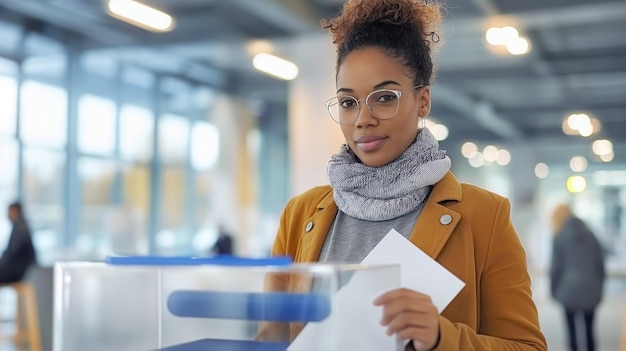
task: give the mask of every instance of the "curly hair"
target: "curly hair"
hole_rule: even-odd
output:
[[[374,46],[382,48],[388,55],[399,60],[414,76],[416,84],[429,84],[435,76],[435,68],[433,63],[434,45],[440,43],[441,37],[437,32],[442,18],[441,10],[442,6],[436,2],[430,3],[426,0],[349,0],[343,7],[342,12],[336,17],[330,20],[322,20],[322,28],[329,30],[333,42],[337,47],[337,70],[348,54],[358,49]]]

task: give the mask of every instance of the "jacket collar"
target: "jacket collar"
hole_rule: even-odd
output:
[[[461,218],[460,214],[444,206],[447,201],[462,201],[462,188],[460,182],[449,171],[438,183],[434,185],[430,195],[425,204],[409,239],[414,244],[433,258],[437,257],[443,247]],[[338,209],[334,201],[332,189],[329,190],[317,205],[318,211],[306,220],[305,226],[310,228],[302,237],[301,245],[298,251],[299,260],[307,262],[316,261],[331,225],[337,213]]]
[[[433,187],[429,197],[421,212],[409,239],[412,243],[418,247],[435,260],[459,222],[462,217],[459,213],[448,208],[446,204],[450,202],[457,202],[462,200],[462,188],[461,184],[450,171]]]

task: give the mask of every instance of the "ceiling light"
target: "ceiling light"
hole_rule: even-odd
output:
[[[495,46],[500,45],[504,45],[505,43],[505,39],[502,33],[502,28],[496,27],[492,27],[487,30],[486,35],[486,39],[488,43]]]
[[[601,155],[598,157],[604,162],[611,162],[614,158],[614,153],[612,150],[611,152],[607,154]]]
[[[510,26],[506,26],[502,28],[501,29],[501,35],[504,40],[504,43],[507,43],[519,37],[519,33],[517,29],[514,27]]]
[[[592,125],[590,124],[589,124],[582,127],[578,130],[580,135],[584,137],[587,137],[593,134],[594,130]]]
[[[572,193],[578,193],[583,191],[586,189],[587,183],[584,177],[580,176],[572,176],[568,178],[567,183],[567,189]]]
[[[529,43],[527,39],[521,37],[517,37],[507,41],[506,46],[506,47],[510,54],[515,55],[521,55],[525,54],[529,52]]]
[[[526,38],[520,36],[518,30],[514,27],[510,26],[506,26],[501,28],[496,27],[492,27],[487,30],[485,34],[486,41],[493,46],[505,46],[508,52],[513,55],[522,55],[528,53],[530,50],[530,41]]]
[[[611,141],[606,139],[601,139],[594,141],[592,145],[592,149],[593,153],[599,156],[603,155],[607,155],[613,152],[613,145]]]
[[[594,117],[590,117],[590,122],[592,126],[594,133],[596,133],[600,132],[602,128],[602,124],[601,123],[598,119]]]
[[[448,129],[445,125],[441,124],[435,124],[430,129],[433,135],[438,141],[442,141],[446,139],[449,135],[449,131]]]
[[[574,172],[582,172],[586,170],[588,165],[587,159],[585,157],[581,156],[576,156],[572,158],[571,159],[569,165],[570,165],[570,169]]]
[[[445,125],[435,122],[435,120],[431,117],[428,118],[430,119],[423,119],[424,123],[424,126],[430,130],[433,135],[438,141],[442,141],[446,139],[449,135],[449,131],[448,129]]]
[[[590,119],[588,115],[583,113],[579,113],[581,114],[571,114],[567,119],[567,125],[572,129],[577,131],[591,124]]]
[[[163,32],[170,31],[175,27],[174,19],[167,13],[133,0],[109,0],[108,5],[109,12],[112,16],[142,28],[155,32]]]
[[[511,156],[510,152],[504,149],[499,149],[497,155],[496,163],[502,166],[508,165],[509,164],[511,160]]]
[[[577,130],[570,127],[569,118],[567,118],[563,120],[562,125],[563,134],[573,136],[578,135],[578,131]]]
[[[535,167],[534,171],[537,178],[542,179],[546,178],[549,174],[549,166],[544,163],[538,163]]]
[[[299,74],[298,67],[294,63],[273,55],[266,53],[260,53],[253,57],[253,66],[258,70],[265,73],[280,79],[287,80],[294,80]]]
[[[483,152],[484,160],[489,163],[494,162],[495,162],[498,156],[498,148],[492,145],[489,145],[484,148]]]
[[[472,142],[467,142],[462,145],[461,150],[462,155],[467,158],[471,158],[474,154],[478,153],[478,148],[476,144]]]
[[[566,120],[567,128],[564,125],[563,128],[564,132],[569,135],[570,134],[568,130],[575,130],[580,136],[587,137],[599,131],[601,125],[599,121],[595,119],[584,113],[575,113],[568,116]]]
[[[480,153],[476,152],[473,156],[468,159],[469,165],[475,168],[481,167],[481,166],[485,165],[485,161],[482,153]]]

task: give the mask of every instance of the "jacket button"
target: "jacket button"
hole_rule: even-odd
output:
[[[452,217],[450,215],[446,214],[442,216],[441,215],[440,222],[441,224],[446,225],[450,224],[452,221]]]
[[[309,222],[306,227],[305,230],[306,232],[310,232],[312,229],[314,225],[313,222]]]

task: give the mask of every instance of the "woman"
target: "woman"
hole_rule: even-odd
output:
[[[595,236],[587,227],[584,222],[572,214],[571,209],[566,205],[560,205],[555,208],[552,217],[552,228],[555,235],[553,242],[551,270],[551,295],[564,307],[567,324],[570,350],[578,351],[576,327],[576,321],[579,317],[583,317],[585,334],[585,350],[590,351],[595,350],[595,341],[593,333],[593,323],[595,311],[602,298],[605,270],[602,248]]]
[[[273,255],[291,255],[296,262],[360,262],[391,228],[395,229],[465,282],[466,286],[440,315],[429,297],[417,291],[398,289],[384,294],[373,302],[381,307],[383,315],[381,322],[390,334],[408,341],[407,350],[546,350],[545,340],[539,328],[537,312],[532,298],[524,251],[510,220],[510,204],[506,199],[477,187],[460,183],[450,172],[450,161],[428,129],[418,126],[431,110],[430,86],[434,73],[431,53],[440,37],[435,30],[441,19],[439,5],[409,0],[363,0],[347,2],[339,16],[322,24],[331,34],[338,53],[336,71],[337,96],[326,103],[330,115],[340,126],[346,142],[328,164],[329,186],[317,187],[291,200],[284,210],[272,251]]]

